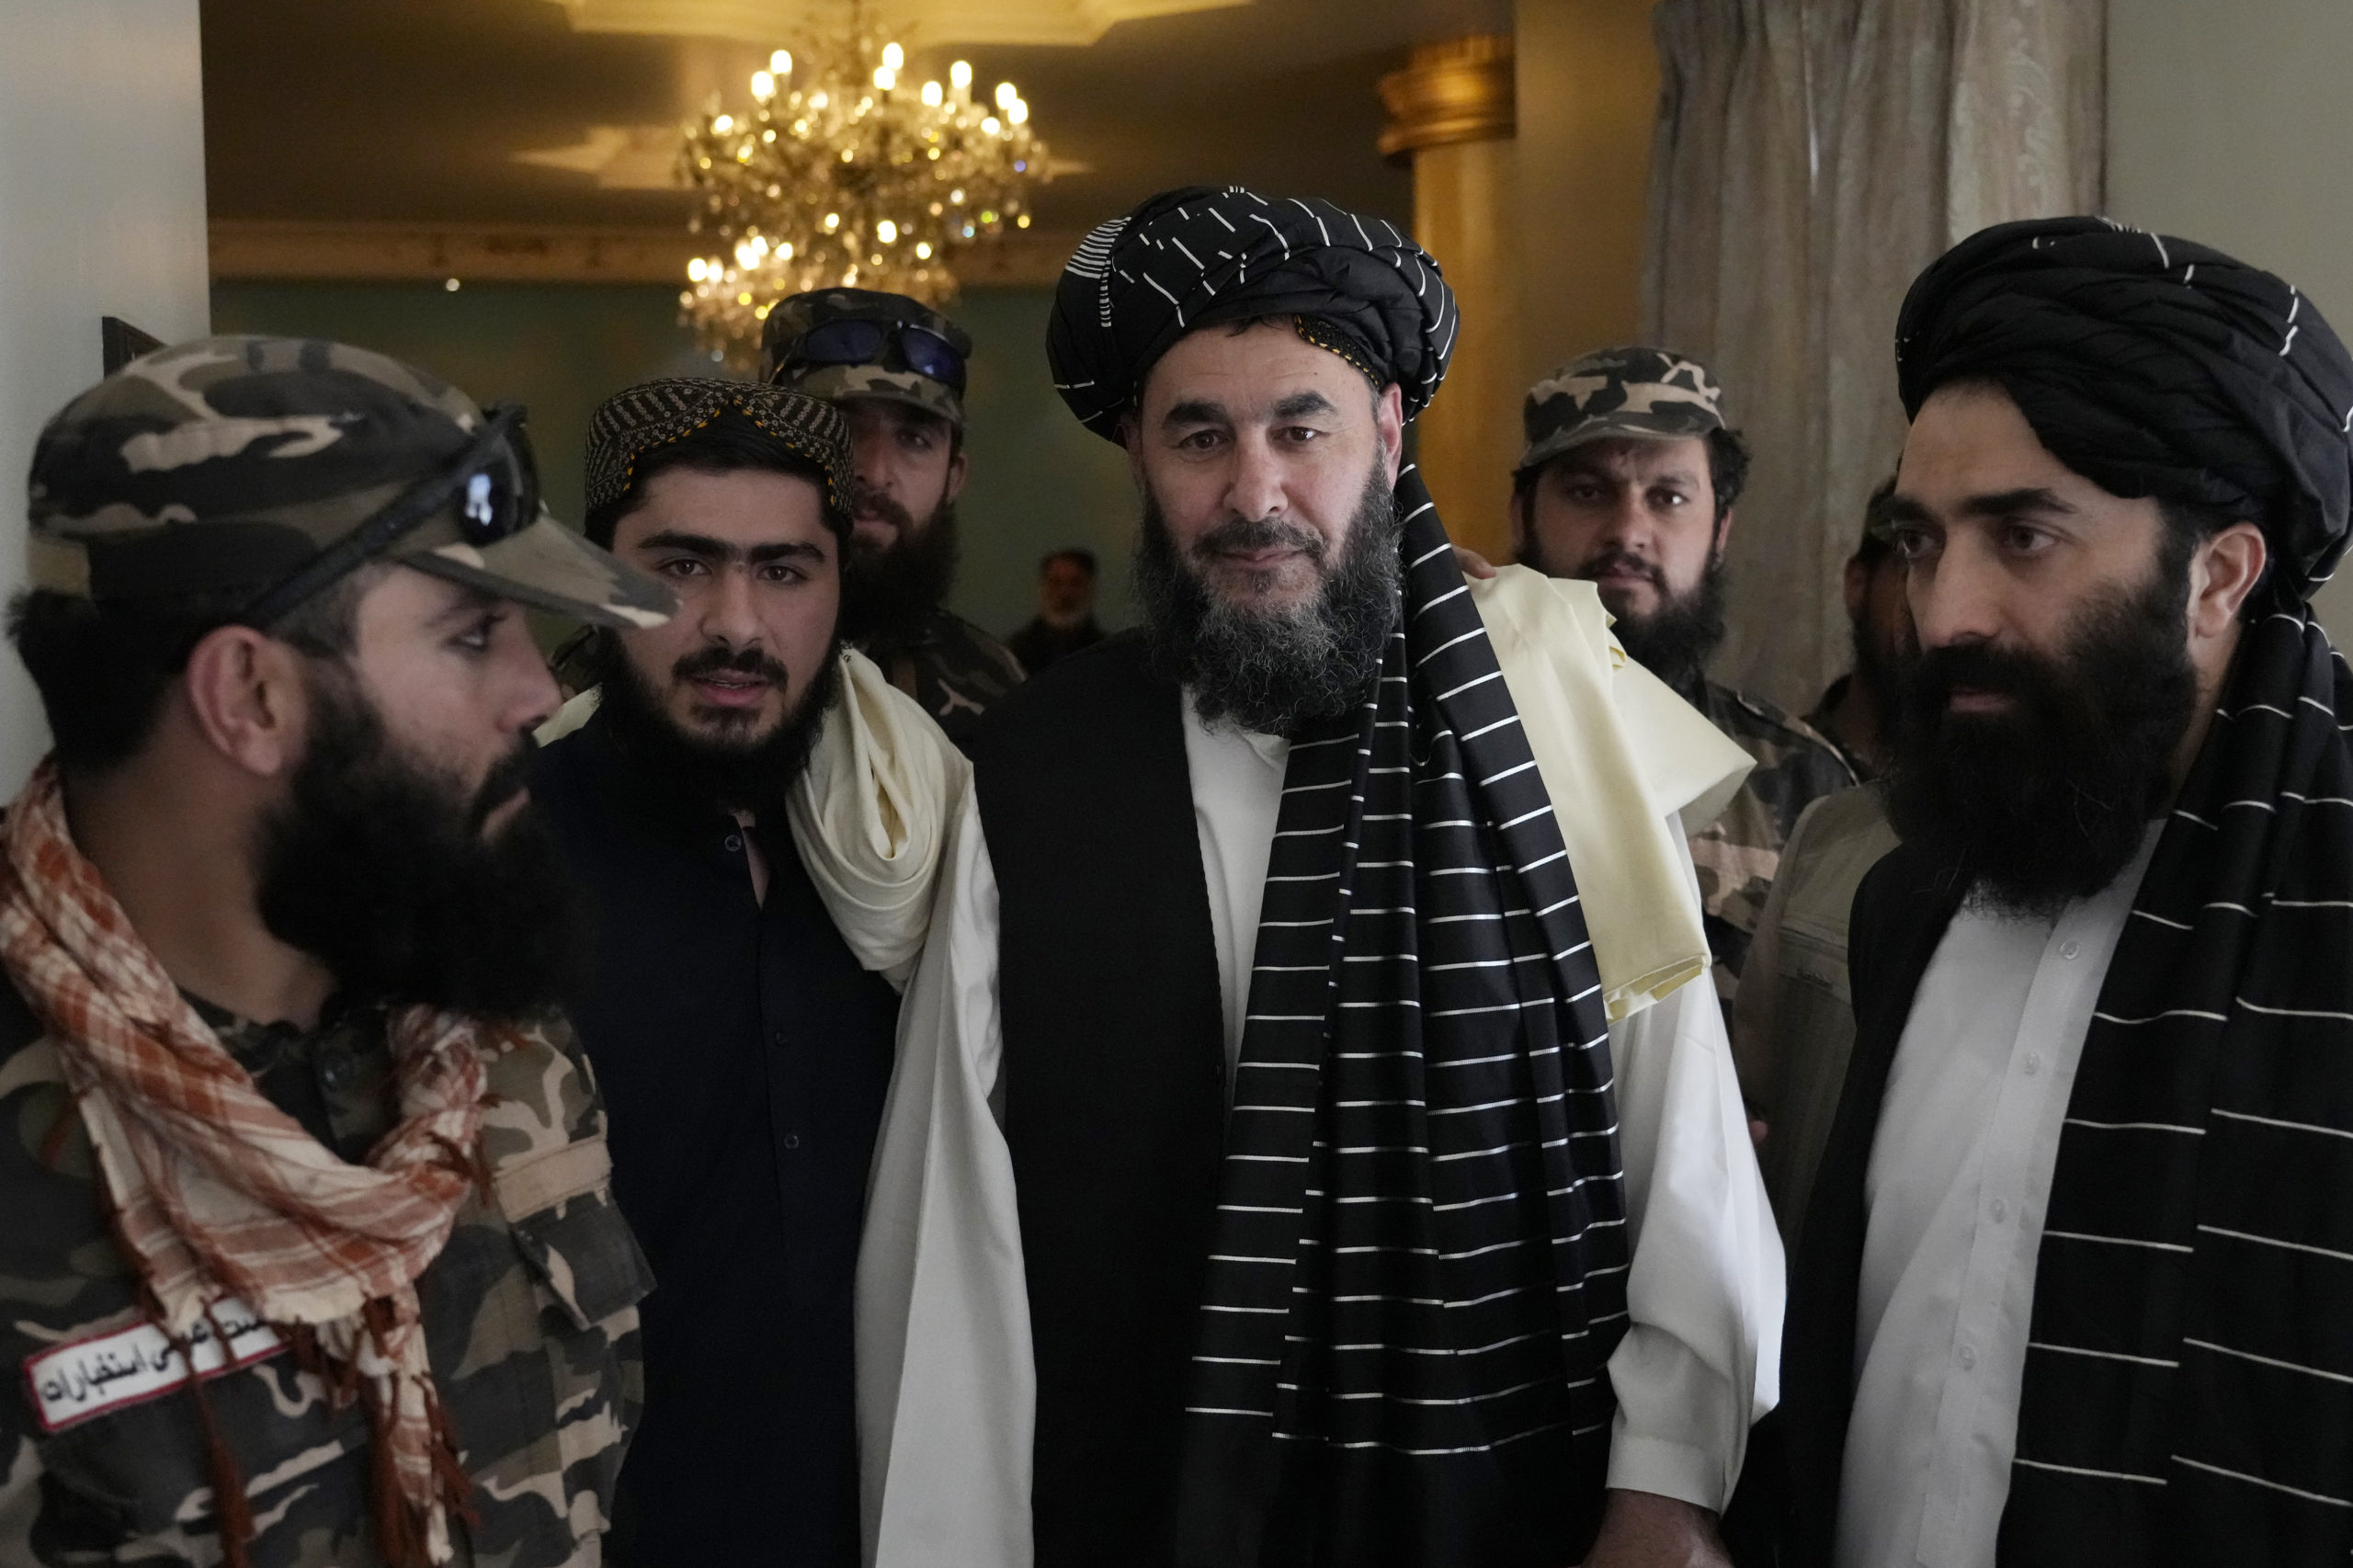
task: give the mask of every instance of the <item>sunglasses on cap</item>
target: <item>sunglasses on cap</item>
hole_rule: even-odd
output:
[[[894,342],[908,370],[944,383],[960,394],[965,390],[966,369],[964,357],[944,337],[916,324],[849,318],[832,321],[811,329],[793,346],[786,361],[787,366],[835,366],[881,363],[886,347]]]
[[[463,541],[484,548],[529,528],[540,516],[540,492],[535,460],[524,427],[525,409],[518,403],[492,404],[472,440],[449,465],[417,483],[244,608],[234,619],[241,624],[265,631],[288,612],[432,519],[453,511]]]

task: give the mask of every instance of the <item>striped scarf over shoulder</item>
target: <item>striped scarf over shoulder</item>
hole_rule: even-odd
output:
[[[1574,1561],[1597,1526],[1614,1404],[1605,1363],[1624,1330],[1628,1248],[1609,1046],[1594,958],[1558,825],[1483,629],[1419,477],[1400,479],[1404,595],[1376,693],[1357,712],[1293,741],[1265,894],[1190,1392],[1176,1562],[1209,1564],[1301,1562],[1450,1565]]]
[[[2353,1550],[2353,676],[2309,611],[2272,613],[2248,629],[2222,710],[2154,853],[2096,1006],[2062,1133],[2039,1265],[2015,1460],[1999,1551],[2004,1563],[2343,1562]]]

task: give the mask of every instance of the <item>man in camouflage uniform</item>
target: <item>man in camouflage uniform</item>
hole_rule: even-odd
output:
[[[557,701],[517,603],[614,624],[658,624],[670,597],[541,512],[516,410],[482,411],[453,387],[374,354],[319,341],[208,338],[144,356],[75,400],[43,430],[32,464],[28,590],[12,606],[11,632],[46,706],[56,742],[0,827],[0,1564],[128,1562],[291,1568],[467,1562],[526,1568],[599,1562],[614,1480],[641,1402],[637,1305],[652,1281],[609,1193],[603,1105],[566,1023],[546,1008],[577,929],[553,849],[521,789],[529,733]]]
[[[1729,1005],[1787,839],[1810,801],[1857,781],[1847,764],[1817,733],[1770,703],[1706,678],[1705,666],[1724,633],[1723,552],[1749,458],[1745,445],[1722,419],[1720,390],[1704,365],[1661,348],[1632,347],[1596,351],[1556,369],[1531,387],[1524,402],[1525,449],[1514,477],[1513,539],[1518,561],[1552,575],[1595,581],[1625,650],[1694,705],[1757,763],[1719,821],[1691,837],[1720,996]]]
[[[843,608],[843,631],[962,747],[983,710],[1024,677],[1021,665],[998,640],[943,608],[956,566],[955,502],[967,478],[963,398],[971,337],[947,317],[904,295],[845,288],[793,295],[775,304],[764,327],[764,363],[769,381],[837,404],[849,420],[858,483]]]

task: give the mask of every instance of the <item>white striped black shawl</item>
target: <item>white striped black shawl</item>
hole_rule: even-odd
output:
[[[2014,1468],[1998,1553],[2004,1564],[2344,1562],[2353,1551],[2353,767],[2343,719],[2353,714],[2353,677],[2307,610],[2271,614],[2248,629],[2222,711],[2159,844],[2103,985],[2062,1132],[2038,1274]]]
[[[1267,882],[1190,1398],[1176,1558],[1181,1564],[1552,1564],[1580,1556],[1597,1520],[1614,1403],[1605,1363],[1624,1329],[1628,1245],[1610,1055],[1597,971],[1558,825],[1485,632],[1418,475],[1408,468],[1398,487],[1406,570],[1402,615],[1376,697],[1357,714],[1294,740]]]

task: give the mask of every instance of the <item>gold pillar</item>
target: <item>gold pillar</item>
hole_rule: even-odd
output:
[[[1518,366],[1523,383],[1531,383],[1554,366],[1595,348],[1638,341],[1652,141],[1660,113],[1660,69],[1651,32],[1653,0],[1516,0],[1515,17],[1516,75],[1523,86],[1516,138],[1518,174]]]
[[[1379,89],[1390,119],[1378,142],[1381,154],[1414,169],[1415,240],[1438,261],[1461,308],[1461,324],[1444,386],[1417,423],[1418,461],[1452,539],[1499,561],[1507,558],[1509,473],[1520,448],[1519,288],[1507,226],[1516,194],[1514,45],[1510,35],[1476,35],[1416,47],[1405,68],[1381,78]]]

